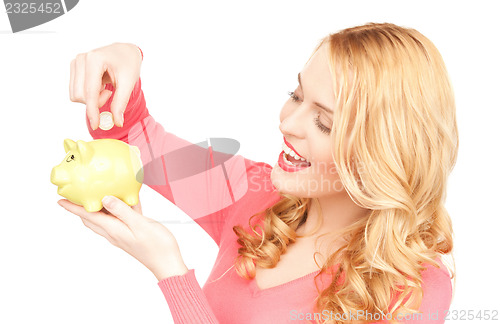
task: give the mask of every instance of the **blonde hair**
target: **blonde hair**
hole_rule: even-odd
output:
[[[336,101],[331,138],[336,168],[345,189],[356,204],[369,210],[368,215],[334,236],[346,238],[346,243],[329,256],[317,277],[335,264],[339,266],[332,276],[332,284],[318,293],[315,308],[342,314],[356,313],[359,309],[371,314],[392,314],[417,312],[423,296],[421,271],[425,269],[422,262],[440,267],[434,259],[453,251],[452,223],[445,206],[447,179],[456,162],[459,143],[453,91],[442,57],[432,42],[416,30],[389,24],[370,23],[365,25],[346,29],[327,36],[320,41],[313,54],[324,44],[329,50],[329,65],[333,80]],[[251,218],[264,213],[263,228],[261,234],[252,227],[253,233],[248,233],[239,226],[232,227],[240,245],[235,265],[237,273],[244,278],[251,279],[255,277],[255,267],[274,268],[287,247],[299,237],[295,231],[305,222],[312,199],[283,195],[279,202]],[[450,277],[455,278],[454,260]],[[394,299],[394,292],[401,293]],[[341,275],[345,280],[337,282]]]

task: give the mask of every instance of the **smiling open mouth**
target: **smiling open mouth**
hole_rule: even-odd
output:
[[[293,150],[284,143],[282,145],[283,150],[280,154],[278,161],[279,166],[285,171],[290,172],[294,172],[311,166],[311,163],[306,160],[305,158],[301,157]]]
[[[287,163],[291,165],[302,166],[310,166],[310,162],[309,162],[304,158],[300,156],[292,149],[284,143],[283,142],[282,147],[283,151],[285,154],[284,158]]]

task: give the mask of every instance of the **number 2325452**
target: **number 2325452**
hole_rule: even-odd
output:
[[[6,13],[10,14],[14,13],[15,14],[32,14],[36,13],[55,14],[62,14],[62,7],[60,2],[48,3],[30,3],[26,2],[12,3],[9,2],[5,4],[6,9]]]

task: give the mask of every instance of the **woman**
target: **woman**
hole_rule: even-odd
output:
[[[194,271],[185,266],[174,238],[164,226],[141,215],[140,206],[129,207],[114,197],[104,202],[105,210],[91,214],[65,200],[59,201],[62,206],[81,217],[85,225],[135,257],[154,273],[167,300],[176,323],[282,323],[299,321],[330,323],[365,322],[443,322],[452,297],[451,276],[441,260],[441,255],[450,254],[453,248],[451,219],[444,207],[447,178],[457,160],[458,138],[453,93],[442,58],[433,44],[418,31],[390,24],[366,24],[326,36],[319,44],[298,76],[299,84],[281,110],[279,127],[284,137],[283,148],[275,167],[193,145],[167,132],[149,115],[140,85],[139,73],[142,52],[132,44],[115,44],[78,55],[71,65],[70,98],[87,105],[87,125],[93,138],[113,137],[140,147],[147,184],[180,207],[208,232],[220,248],[214,268],[202,290],[194,276]],[[99,129],[99,106],[101,111],[112,111],[116,126],[108,130]],[[204,164],[204,172],[184,172],[199,169]]]

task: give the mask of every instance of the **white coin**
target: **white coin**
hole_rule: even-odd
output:
[[[100,113],[100,119],[99,128],[101,128],[103,130],[108,130],[110,129],[114,126],[112,113],[107,111],[103,111],[105,112]]]

